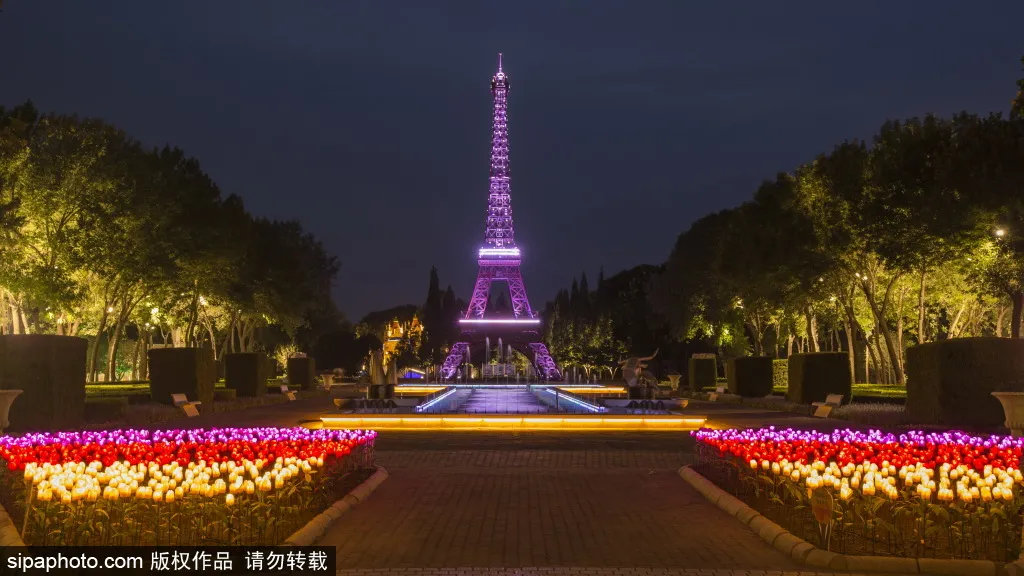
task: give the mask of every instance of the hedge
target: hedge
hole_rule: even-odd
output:
[[[730,393],[750,398],[759,398],[771,394],[773,387],[773,365],[771,357],[761,356],[753,356],[736,358],[729,360],[728,381],[728,389]]]
[[[938,341],[910,347],[907,352],[907,393],[906,408],[908,420],[915,424],[933,424],[947,426],[987,426],[1002,427],[1005,418],[1001,405],[990,393],[994,391],[1024,391],[1024,340],[992,337],[981,337]]]
[[[850,402],[852,393],[852,387],[849,358],[846,352],[817,352],[796,354],[788,358],[788,384],[787,399],[792,402],[803,404],[824,401],[829,394],[841,394],[844,402]]]
[[[788,387],[788,361],[785,359],[775,359],[773,362],[773,387]]]
[[[85,403],[85,371],[87,340],[78,337],[50,335],[1,335],[0,340],[0,389],[20,389],[24,391],[14,401],[9,413],[10,431],[33,431],[75,428],[80,427],[84,419]]]
[[[149,350],[150,392],[154,401],[166,404],[173,404],[171,394],[184,393],[189,401],[201,401],[208,405],[212,402],[215,382],[215,368],[213,351],[205,348],[154,348]]]
[[[234,401],[237,397],[237,392],[235,389],[223,388],[218,388],[214,390],[214,401]]]
[[[287,359],[287,375],[289,388],[301,389],[314,389],[316,375],[314,358],[310,357],[295,357]]]
[[[224,363],[225,383],[226,387],[235,391],[238,397],[255,397],[264,395],[267,391],[267,382],[270,366],[267,358],[260,353],[232,353],[223,355]]]
[[[705,388],[714,388],[717,384],[717,360],[712,357],[690,357],[688,367],[688,383],[692,391],[699,392]]]
[[[125,419],[128,407],[130,403],[129,398],[124,396],[116,397],[99,397],[86,399],[85,404],[85,420],[89,422],[99,423],[115,421],[119,421]]]

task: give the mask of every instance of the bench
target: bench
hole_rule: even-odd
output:
[[[811,405],[815,407],[813,414],[814,417],[820,417],[824,418],[828,417],[832,410],[840,406],[843,400],[843,395],[839,394],[829,394],[824,402],[815,402]]]
[[[709,395],[709,401],[716,402],[720,396],[726,393],[726,387],[722,386],[717,387],[715,392]]]
[[[294,392],[290,391],[288,385],[284,384],[281,384],[280,389],[282,394],[287,397],[289,401],[295,401],[296,397]]]
[[[189,401],[184,393],[177,393],[175,394],[171,394],[172,403],[177,407],[182,408],[183,412],[189,417],[199,416],[198,407],[203,403],[199,401]]]

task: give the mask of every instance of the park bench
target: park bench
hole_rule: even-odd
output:
[[[832,410],[840,406],[843,400],[843,395],[839,394],[829,394],[824,402],[817,402],[811,403],[815,408],[813,415],[815,417],[828,417]]]
[[[184,393],[177,393],[175,394],[171,394],[172,401],[175,406],[182,408],[183,412],[189,417],[199,416],[198,406],[202,404],[200,401],[189,401]]]
[[[726,393],[726,387],[722,386],[717,387],[715,392],[709,395],[709,401],[716,402],[720,396]]]
[[[291,401],[295,401],[296,397],[294,392],[290,391],[288,385],[282,384],[280,387],[281,393],[287,397]]]

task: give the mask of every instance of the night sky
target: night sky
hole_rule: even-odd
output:
[[[540,1],[277,2],[192,0],[171,2],[7,0],[0,15],[0,104],[10,106],[30,98],[43,110],[104,118],[150,146],[172,143],[198,159],[226,194],[239,194],[254,215],[300,220],[342,263],[334,298],[353,321],[374,309],[424,301],[431,264],[462,298],[468,298],[476,272],[475,248],[482,242],[487,195],[491,105],[489,83],[500,50],[510,79],[509,114],[513,214],[528,292],[536,309],[585,270],[593,286],[600,265],[608,275],[641,263],[663,263],[677,235],[699,216],[747,200],[762,180],[806,162],[844,139],[870,137],[885,119],[964,110],[983,112],[1008,110],[1024,49],[1024,1],[851,2],[841,9],[824,2]]]

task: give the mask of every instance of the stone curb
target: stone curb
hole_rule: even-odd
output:
[[[13,520],[3,507],[0,505],[0,548],[11,547],[24,547],[26,546]]]
[[[681,477],[712,503],[759,535],[765,542],[791,557],[798,564],[824,570],[853,571],[858,573],[915,574],[939,576],[1024,576],[1024,560],[1019,560],[1002,567],[991,561],[971,560],[844,555],[820,549],[785,530],[711,482],[690,467],[684,466],[677,471]]]
[[[358,486],[341,499],[336,502],[286,539],[282,546],[311,546],[317,538],[323,535],[331,524],[353,507],[366,500],[375,489],[388,477],[388,473],[383,467],[377,466],[376,471],[373,475]]]

